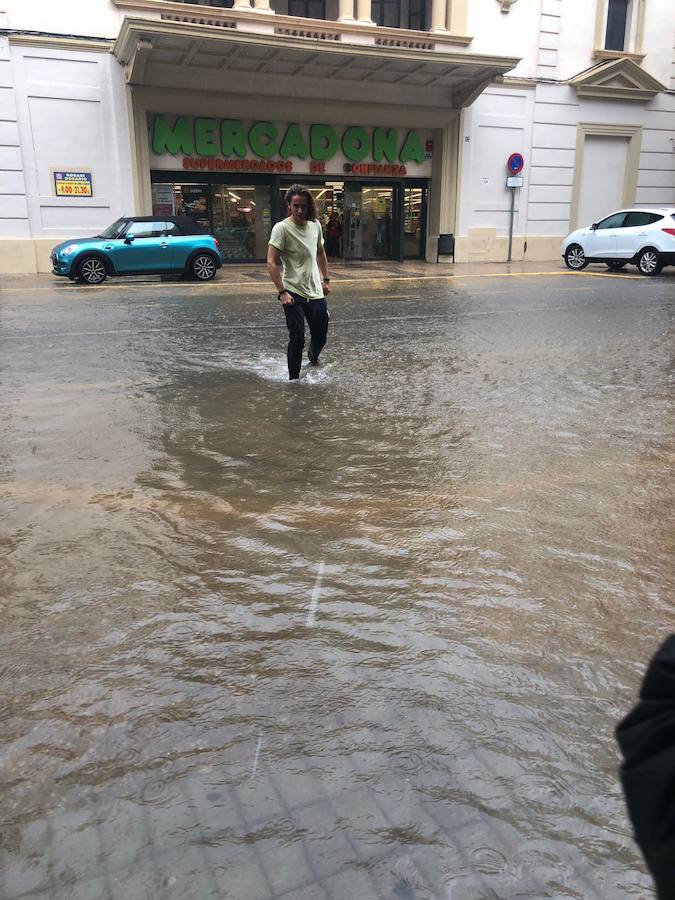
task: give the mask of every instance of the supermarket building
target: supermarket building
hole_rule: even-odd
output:
[[[509,154],[519,152],[526,163],[515,196],[513,258],[550,259],[557,257],[561,238],[573,227],[624,204],[675,202],[675,21],[671,0],[251,0],[213,0],[196,4],[171,0],[76,0],[48,5],[12,0],[0,14],[0,272],[48,271],[50,246],[64,238],[96,233],[120,215],[190,215],[218,235],[226,261],[262,261],[272,224],[285,214],[282,195],[295,180],[311,184],[323,223],[340,223],[330,253],[344,260],[437,258],[438,234],[454,234],[457,260],[504,260],[512,189],[505,187]]]

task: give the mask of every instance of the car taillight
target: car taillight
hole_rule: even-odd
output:
[[[219,249],[219,242],[217,238],[214,238],[216,245]],[[675,231],[673,232],[674,234],[675,232]]]
[[[670,235],[675,237],[675,228],[666,228],[662,229],[662,230]]]

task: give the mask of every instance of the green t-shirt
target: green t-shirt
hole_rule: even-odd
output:
[[[283,269],[283,282],[286,289],[308,299],[321,299],[324,295],[320,273],[317,261],[317,253],[324,245],[321,224],[317,221],[308,221],[302,226],[296,225],[290,217],[274,224],[269,243],[280,251]]]

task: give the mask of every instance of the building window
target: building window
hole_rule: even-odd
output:
[[[625,49],[626,34],[630,7],[630,0],[608,0],[606,33],[605,38],[605,49],[621,51]]]
[[[427,14],[427,5],[426,0],[409,0],[409,21],[408,26],[411,30],[428,31]]]
[[[400,0],[372,0],[371,13],[371,17],[374,23],[379,26],[399,28],[401,23],[401,19]]]
[[[325,0],[289,0],[288,5],[288,15],[305,18],[326,19],[325,8]]]

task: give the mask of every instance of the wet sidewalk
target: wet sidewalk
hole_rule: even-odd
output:
[[[567,271],[562,260],[544,262],[484,263],[454,263],[441,260],[439,264],[416,261],[397,262],[393,261],[348,263],[329,261],[330,275],[336,282],[390,278],[422,278],[454,277],[507,274],[531,274]],[[216,276],[215,283],[229,283],[233,281],[240,283],[271,283],[264,263],[225,264]],[[59,278],[50,274],[36,275],[2,275],[2,286],[9,289],[30,284],[69,284],[68,280]],[[123,279],[115,279],[115,284],[160,281],[163,276],[134,276]]]

